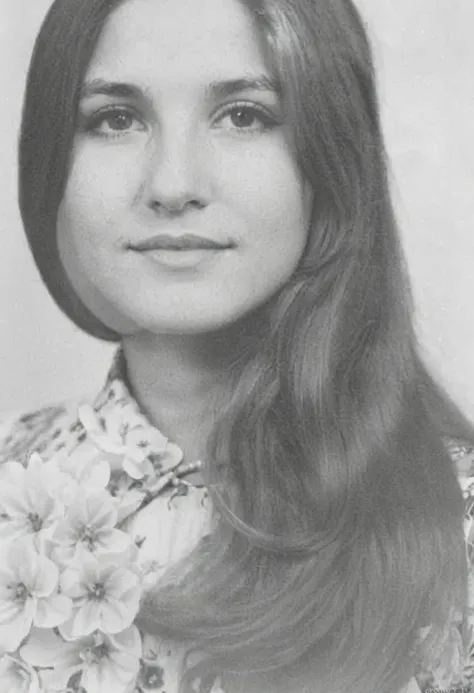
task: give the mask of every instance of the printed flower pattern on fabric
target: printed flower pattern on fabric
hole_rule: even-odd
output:
[[[11,416],[0,422],[0,463],[10,460],[15,460],[19,462],[25,462],[32,452],[39,449],[43,437],[49,439],[53,431],[61,431],[61,420],[65,414],[65,406],[43,408],[38,411],[20,416]]]
[[[39,681],[36,673],[33,668],[17,658],[5,654],[0,660],[0,681],[4,690],[10,693],[40,693]]]
[[[46,480],[56,473],[56,459],[44,463],[34,454],[26,468],[14,462],[7,463],[0,479],[0,497],[3,501],[0,582],[0,653],[13,656],[2,665],[9,663],[8,676],[34,671],[43,690],[67,690],[71,677],[76,676],[77,684],[89,693],[102,693],[106,690],[126,691],[138,674],[141,651],[140,636],[133,623],[139,609],[141,593],[140,574],[137,570],[131,537],[116,527],[117,513],[113,499],[105,489],[87,493],[72,481],[48,489]],[[50,673],[51,653],[59,665]],[[12,486],[16,482],[19,493],[17,503]],[[26,665],[23,670],[14,664],[18,660]],[[103,480],[111,475],[106,469]],[[91,467],[98,462],[93,457]]]
[[[187,482],[186,476],[200,467],[199,463],[184,464],[182,451],[149,423],[129,394],[124,382],[114,374],[93,403],[81,403],[77,410],[49,410],[50,431],[48,435],[43,416],[25,417],[30,423],[24,449],[15,435],[24,435],[24,423],[13,423],[7,436],[0,431],[0,612],[0,689],[13,693],[176,693],[185,653],[179,646],[140,633],[134,623],[143,595],[169,563],[189,553],[210,528],[211,509],[206,489]],[[157,528],[149,520],[157,517]]]
[[[17,462],[9,462],[0,467],[0,539],[13,541],[23,539],[28,540],[34,545],[38,546],[51,537],[57,522],[62,518],[62,504],[52,497],[48,489],[48,473],[41,460],[37,455],[32,455],[26,468]]]
[[[212,531],[213,514],[206,488],[189,482],[186,477],[201,465],[184,463],[181,450],[150,424],[127,389],[120,352],[103,390],[95,400],[45,410],[0,425],[0,691],[11,693],[178,693],[185,653],[181,645],[141,633],[134,623],[142,596],[169,567],[193,550],[203,536]],[[455,441],[446,441],[466,500],[465,532],[468,559],[471,569],[467,621],[453,620],[443,651],[421,667],[417,677],[421,690],[467,686],[474,678],[474,448]],[[225,693],[218,679],[211,687],[196,679],[192,693]]]
[[[445,440],[446,447],[454,464],[465,502],[464,531],[466,542],[466,553],[468,565],[468,602],[465,614],[455,614],[444,637],[444,646],[433,656],[429,649],[426,655],[426,659],[417,676],[422,693],[429,690],[469,690],[474,683],[474,445],[453,440]]]

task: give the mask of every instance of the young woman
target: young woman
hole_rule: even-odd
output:
[[[370,51],[361,21],[350,0],[55,0],[40,32],[29,72],[20,143],[20,200],[25,228],[39,270],[54,299],[72,320],[91,335],[121,344],[103,391],[91,402],[51,408],[3,424],[1,458],[0,680],[2,690],[104,693],[207,691],[233,693],[394,693],[467,685],[474,672],[472,596],[469,592],[471,485],[474,479],[470,426],[432,381],[419,358],[412,326],[410,291],[390,199]]]

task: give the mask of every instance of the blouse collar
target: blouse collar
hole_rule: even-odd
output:
[[[154,425],[140,408],[129,387],[123,350],[119,349],[114,358],[104,385],[92,404],[79,407],[79,419],[81,427],[90,442],[107,456],[113,470],[120,473],[125,472],[128,478],[149,497],[154,496],[166,488],[174,487],[177,493],[183,494],[188,486],[196,486],[186,481],[186,476],[199,470],[203,464],[199,461],[184,462],[182,449],[170,440]]]

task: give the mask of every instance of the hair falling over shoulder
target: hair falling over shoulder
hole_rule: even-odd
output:
[[[314,214],[306,251],[298,271],[268,310],[268,331],[257,348],[247,350],[224,384],[208,459],[227,463],[222,467],[209,464],[209,489],[219,518],[215,532],[153,593],[140,621],[148,630],[181,639],[206,656],[188,675],[223,674],[269,682],[257,692],[397,693],[413,674],[417,661],[417,633],[425,625],[441,632],[453,609],[462,608],[465,592],[465,551],[462,530],[462,497],[441,435],[468,431],[469,426],[433,382],[419,358],[413,329],[410,291],[391,203],[370,50],[362,23],[350,0],[242,0],[253,14],[279,79],[298,161],[314,192]],[[95,321],[65,287],[54,242],[54,220],[66,179],[78,89],[107,16],[120,4],[117,0],[56,0],[40,35],[30,72],[20,146],[20,196],[25,227],[40,271],[61,308],[82,327],[98,337],[115,337]],[[61,65],[61,80],[54,79],[52,65]]]
[[[212,493],[222,520],[216,534],[194,554],[192,573],[177,587],[155,594],[153,621],[174,636],[185,636],[209,654],[202,669],[243,674],[255,672],[265,691],[397,693],[415,672],[418,629],[431,624],[441,632],[452,611],[464,602],[465,574],[461,495],[432,410],[442,402],[418,356],[412,325],[410,292],[389,194],[385,159],[369,48],[358,15],[349,2],[265,1],[258,14],[283,86],[300,162],[316,193],[313,226],[305,257],[291,284],[284,289],[269,317],[268,339],[226,385],[232,396],[216,424],[210,459],[227,461],[237,500]]]

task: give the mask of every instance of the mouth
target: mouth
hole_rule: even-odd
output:
[[[136,243],[132,243],[127,246],[137,252],[162,251],[176,251],[180,252],[201,250],[210,250],[214,251],[232,248],[235,245],[229,241],[220,241],[192,234],[185,234],[178,236],[173,236],[166,234],[160,234]]]
[[[136,243],[128,244],[128,249],[134,251],[137,256],[141,257],[148,263],[165,271],[182,274],[191,272],[192,277],[197,270],[202,271],[213,266],[217,259],[226,258],[228,250],[236,247],[232,241],[220,241],[192,234],[183,234],[179,236],[173,236],[166,234],[160,234]]]

